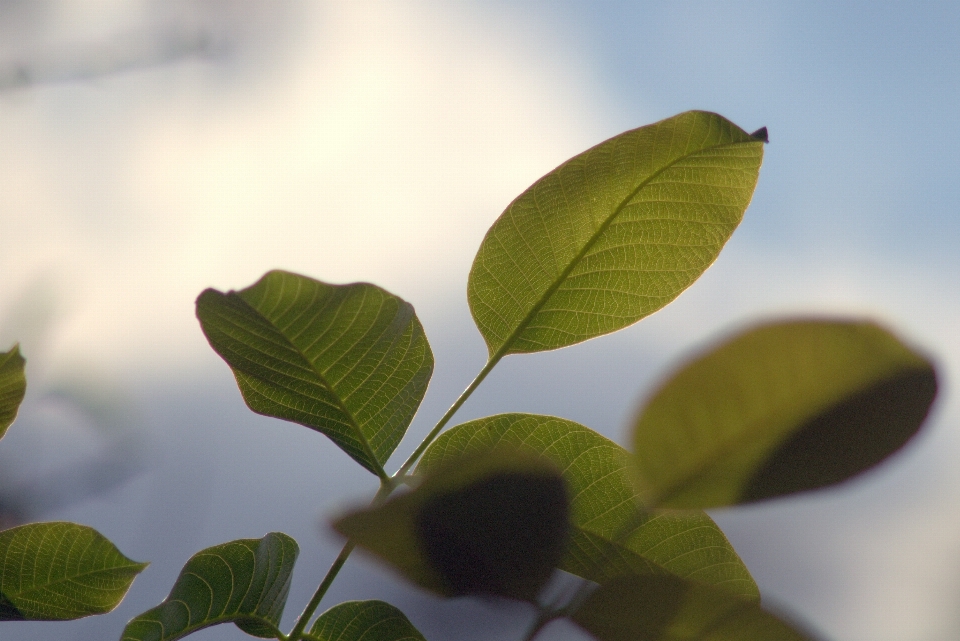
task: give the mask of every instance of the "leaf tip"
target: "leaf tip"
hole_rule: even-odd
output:
[[[757,140],[765,143],[769,143],[768,131],[766,127],[762,127],[750,134],[751,137]]]
[[[19,366],[21,367],[25,364],[26,360],[21,351],[21,347],[19,342],[15,342],[7,352],[0,352],[0,357],[3,357],[0,363],[5,363],[10,361],[14,367]]]
[[[201,311],[201,307],[208,301],[211,296],[222,296],[223,294],[217,290],[211,287],[208,287],[199,294],[195,300],[196,314],[197,312],[198,318]]]

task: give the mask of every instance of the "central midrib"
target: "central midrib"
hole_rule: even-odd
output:
[[[308,367],[318,378],[325,389],[329,390],[335,400],[337,408],[347,416],[358,437],[363,450],[376,466],[375,474],[381,478],[386,478],[387,474],[376,457],[370,444],[360,427],[358,420],[354,414],[344,405],[343,401],[321,371],[311,362],[297,345],[291,341],[283,331],[270,319],[261,313],[237,293],[238,298],[255,313],[265,320],[283,339],[296,353]]]
[[[581,250],[575,254],[566,267],[538,300],[490,360],[499,360],[506,355],[512,345],[526,328],[539,311],[552,296],[573,270],[628,204],[640,191],[661,174],[681,161],[706,151],[756,141],[748,140],[726,143],[703,148],[678,157],[653,173],[643,181],[627,195],[587,241]]]

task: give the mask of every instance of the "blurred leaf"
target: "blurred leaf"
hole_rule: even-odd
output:
[[[313,625],[310,632],[311,637],[320,641],[426,641],[422,635],[399,609],[387,603],[377,600],[343,602],[322,614]]]
[[[107,539],[91,527],[65,522],[51,522],[22,525],[0,532],[0,620],[68,620],[109,612],[119,604],[135,578],[149,564],[134,562],[127,558]]]
[[[688,112],[617,136],[574,157],[540,179],[510,204],[486,235],[473,264],[468,282],[468,298],[473,317],[487,345],[491,359],[511,353],[526,353],[560,348],[623,328],[664,307],[690,285],[710,265],[741,220],[753,194],[763,154],[763,142],[715,113]]]
[[[758,599],[759,591],[749,572],[717,525],[703,511],[651,513],[639,510],[639,501],[629,480],[630,454],[617,444],[584,426],[561,418],[527,414],[504,414],[472,421],[453,427],[438,438],[425,453],[417,472],[427,473],[458,457],[505,446],[527,448],[551,460],[562,472],[571,496],[571,544],[559,568],[597,582],[602,582],[623,574],[672,572],[682,577],[720,586],[744,597]]]
[[[541,458],[512,451],[500,450],[461,458],[427,476],[415,490],[393,498],[381,506],[348,514],[334,524],[339,532],[392,565],[413,582],[442,595],[492,594],[522,599],[534,599],[563,554],[568,540],[569,500],[564,480],[554,466]]]
[[[382,467],[403,436],[423,397],[433,370],[433,356],[422,327],[410,304],[374,285],[362,283],[334,286],[288,272],[271,271],[250,288],[224,294],[208,288],[197,299],[197,316],[213,349],[231,365],[246,403],[255,412],[296,422],[321,432],[367,469],[386,478]]]
[[[641,412],[634,431],[634,453],[642,493],[648,504],[680,508],[704,508],[747,502],[830,485],[844,480],[872,466],[896,451],[920,428],[937,391],[934,367],[888,332],[869,322],[811,321],[775,322],[746,331],[686,365],[661,387]]]
[[[198,552],[186,563],[168,597],[158,606],[132,619],[125,628],[121,641],[174,641],[203,628],[231,621],[246,633],[263,638],[280,638],[278,627],[288,594],[293,569],[299,550],[297,544],[291,537],[281,533],[270,533],[259,539],[242,539],[214,546]]]
[[[13,346],[8,352],[0,353],[0,439],[4,436],[7,429],[15,419],[20,405],[24,397],[26,386],[26,381],[24,372],[25,360],[20,353],[18,344]]]
[[[808,641],[811,637],[759,607],[758,603],[738,598],[724,590],[668,575],[622,577],[603,585],[591,594],[570,618],[600,641]]]

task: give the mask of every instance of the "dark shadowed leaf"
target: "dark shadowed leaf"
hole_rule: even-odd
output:
[[[568,537],[569,502],[566,484],[554,466],[540,458],[507,449],[458,459],[427,476],[415,490],[394,498],[381,506],[349,514],[335,523],[336,529],[393,566],[413,582],[443,595],[489,594],[533,600],[564,553]]]
[[[374,285],[362,283],[335,286],[284,271],[271,271],[253,286],[237,292],[204,291],[197,300],[197,316],[213,349],[231,365],[246,403],[255,412],[296,422],[322,432],[369,471],[385,477],[383,466],[403,436],[423,397],[433,370],[433,356],[420,323],[410,304]]]
[[[90,527],[64,522],[26,524],[0,532],[0,620],[69,620],[110,611],[119,604],[135,578],[148,564],[134,562],[127,558],[107,539]]]
[[[758,588],[744,565],[722,532],[707,514],[699,511],[654,513],[641,511],[636,493],[629,480],[630,454],[614,442],[577,423],[556,417],[526,414],[505,414],[471,421],[452,428],[439,437],[424,454],[417,472],[427,473],[458,457],[499,447],[527,448],[552,461],[562,473],[571,495],[571,542],[559,568],[600,583],[615,576],[634,573],[661,573],[665,570],[690,579],[720,586],[747,598],[759,598]]]
[[[649,505],[682,508],[704,508],[740,503],[836,484],[874,465],[901,447],[920,427],[937,392],[936,376],[932,365],[885,330],[869,322],[809,320],[771,323],[746,331],[686,365],[660,388],[642,411],[634,427],[634,454],[641,493]]]
[[[296,542],[283,533],[270,533],[259,539],[242,539],[207,548],[196,554],[185,565],[168,597],[158,606],[132,619],[124,630],[121,641],[170,641],[181,638],[203,628],[231,621],[248,634],[265,638],[279,638],[278,626],[288,595],[293,568],[299,551]]]
[[[713,261],[742,218],[752,196],[762,159],[763,143],[719,115],[702,112],[687,112],[660,122],[623,133],[575,157],[543,177],[512,202],[487,233],[472,266],[467,290],[471,312],[492,357],[555,349],[623,328],[665,306],[696,280]]]
[[[0,353],[0,439],[4,436],[7,429],[12,423],[16,417],[18,409],[24,397],[26,386],[26,381],[24,372],[25,360],[20,353],[18,344],[13,346],[8,352]]]
[[[738,598],[727,591],[668,575],[658,576],[632,576],[615,579],[594,591],[570,618],[600,641],[809,641],[812,637],[763,609],[756,602]]]
[[[316,641],[426,641],[422,635],[399,609],[387,603],[377,600],[344,602],[332,608],[319,617],[310,630],[310,637]]]

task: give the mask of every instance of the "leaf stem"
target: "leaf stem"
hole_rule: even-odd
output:
[[[297,620],[294,627],[288,636],[288,641],[301,641],[303,633],[318,607],[322,599],[357,544],[351,539],[346,542],[311,599]],[[370,504],[376,506],[383,502],[393,490],[395,486],[391,480],[386,482],[382,482],[379,490]]]
[[[399,484],[403,483],[408,472],[431,443],[504,355],[507,349],[502,349],[486,362],[486,364],[471,383],[450,407],[427,436],[393,476],[387,476],[385,472],[380,477],[382,485],[370,505],[376,506],[383,502]],[[326,592],[356,546],[354,540],[348,540],[297,621],[292,631],[287,637],[288,641],[302,641],[304,632]]]
[[[306,627],[320,603],[323,597],[356,545],[354,541],[348,540],[344,546],[311,599],[298,619],[293,629],[288,636],[289,641],[300,641],[303,633]]]
[[[504,355],[506,350],[502,350],[489,359],[487,363],[470,384],[451,406],[417,448],[404,463],[392,478],[396,478],[405,475],[417,461],[427,448],[438,435],[454,415],[470,396]]]

